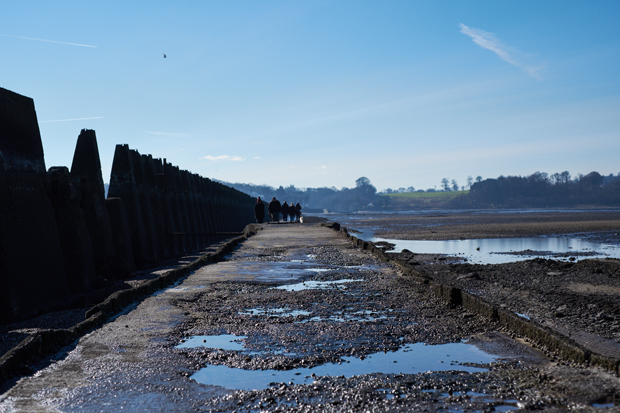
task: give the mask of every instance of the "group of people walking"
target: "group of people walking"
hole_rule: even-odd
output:
[[[282,214],[282,220],[285,222],[296,222],[300,222],[301,212],[302,208],[298,202],[295,206],[292,201],[289,205],[285,202],[281,203],[274,196],[268,206],[268,210],[271,222],[280,222],[280,214]],[[265,215],[265,205],[259,196],[254,208],[255,210],[255,216],[258,223],[262,223]]]

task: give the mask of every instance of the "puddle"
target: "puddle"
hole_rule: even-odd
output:
[[[310,268],[308,269],[304,269],[307,271],[315,272],[319,273],[324,272],[335,271],[334,269],[328,268]]]
[[[463,364],[474,363],[486,364],[495,361],[496,357],[484,352],[473,345],[462,343],[454,343],[439,345],[426,345],[420,343],[406,345],[396,352],[383,352],[371,354],[363,359],[352,357],[343,357],[340,364],[331,363],[311,368],[299,368],[285,371],[273,370],[247,370],[222,366],[208,365],[190,377],[201,384],[219,386],[231,389],[254,390],[260,390],[283,382],[297,384],[311,384],[314,380],[313,375],[320,376],[341,376],[350,377],[359,375],[376,373],[391,374],[414,374],[430,371],[448,371],[453,370],[471,372],[487,371],[487,369]]]
[[[168,289],[167,292],[173,292],[180,293],[193,290],[202,290],[206,288],[204,285],[199,285],[197,286],[183,286],[171,288]]]
[[[539,257],[560,260],[579,260],[589,258],[620,258],[620,248],[615,246],[596,243],[574,238],[544,237],[514,238],[480,239],[436,241],[420,240],[407,240],[389,239],[374,237],[370,231],[354,234],[359,238],[373,242],[387,242],[395,245],[393,252],[400,252],[404,249],[421,254],[443,254],[467,259],[469,263],[486,264],[497,264],[528,260]]]
[[[178,349],[203,347],[208,348],[225,350],[238,351],[244,350],[244,346],[241,340],[247,339],[247,336],[224,335],[210,336],[204,335],[206,336],[194,336],[175,347]]]
[[[279,287],[272,287],[275,289],[280,289],[288,291],[298,291],[316,289],[340,288],[340,285],[353,282],[358,282],[365,281],[362,279],[343,279],[345,280],[327,281],[306,281],[301,283],[278,286]],[[346,288],[346,286],[342,286],[342,288]]]
[[[287,317],[306,316],[311,314],[311,312],[303,310],[292,310],[284,308],[266,309],[261,309],[255,308],[249,309],[238,313],[244,315],[264,315],[282,317]]]
[[[309,319],[300,321],[296,321],[295,323],[300,324],[311,322],[345,322],[349,321],[360,322],[371,322],[382,319],[386,319],[389,317],[386,315],[380,315],[376,312],[368,310],[359,311],[347,314],[341,314],[337,316],[331,316],[326,318],[317,316]],[[388,311],[394,311],[389,309]],[[417,324],[416,322],[411,324]]]
[[[279,262],[248,262],[241,266],[233,262],[225,262],[219,263],[221,275],[230,277],[234,281],[241,282],[249,280],[266,283],[298,281],[308,277],[308,270],[317,266],[317,263],[312,263],[292,261],[281,261]]]
[[[603,404],[599,403],[594,403],[593,402],[592,407],[596,408],[605,409],[611,408],[618,407],[618,404],[610,403]]]

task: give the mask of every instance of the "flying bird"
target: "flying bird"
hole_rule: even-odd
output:
[[[163,54],[163,58],[166,58],[167,57],[166,54]]]

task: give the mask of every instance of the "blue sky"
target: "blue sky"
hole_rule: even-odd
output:
[[[528,175],[535,172],[620,173],[620,1],[412,1],[42,1],[0,2],[0,86],[35,99],[47,166],[70,165],[77,137],[82,127],[96,130],[104,177],[108,181],[115,144],[122,143],[206,177],[233,182],[305,187],[352,187],[359,176],[367,176],[378,189],[415,186],[416,190],[437,187],[445,176],[464,185],[468,176]]]

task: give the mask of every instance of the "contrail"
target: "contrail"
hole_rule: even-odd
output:
[[[39,121],[39,123],[61,122],[72,121],[87,120],[96,119],[100,119],[104,117],[88,117],[86,118],[81,118],[69,119],[53,120],[43,121]]]
[[[22,39],[39,41],[46,42],[63,44],[70,45],[85,47],[93,48],[97,48],[97,46],[81,44],[65,42],[59,41],[42,39],[25,37],[10,35],[4,34],[0,34],[0,36],[16,38]]]
[[[472,38],[473,42],[481,47],[490,50],[503,60],[523,70],[533,77],[541,81],[542,79],[538,72],[541,68],[524,63],[521,59],[517,59],[513,55],[515,51],[510,49],[501,43],[492,33],[479,29],[469,27],[461,23],[460,26],[462,33]]]

